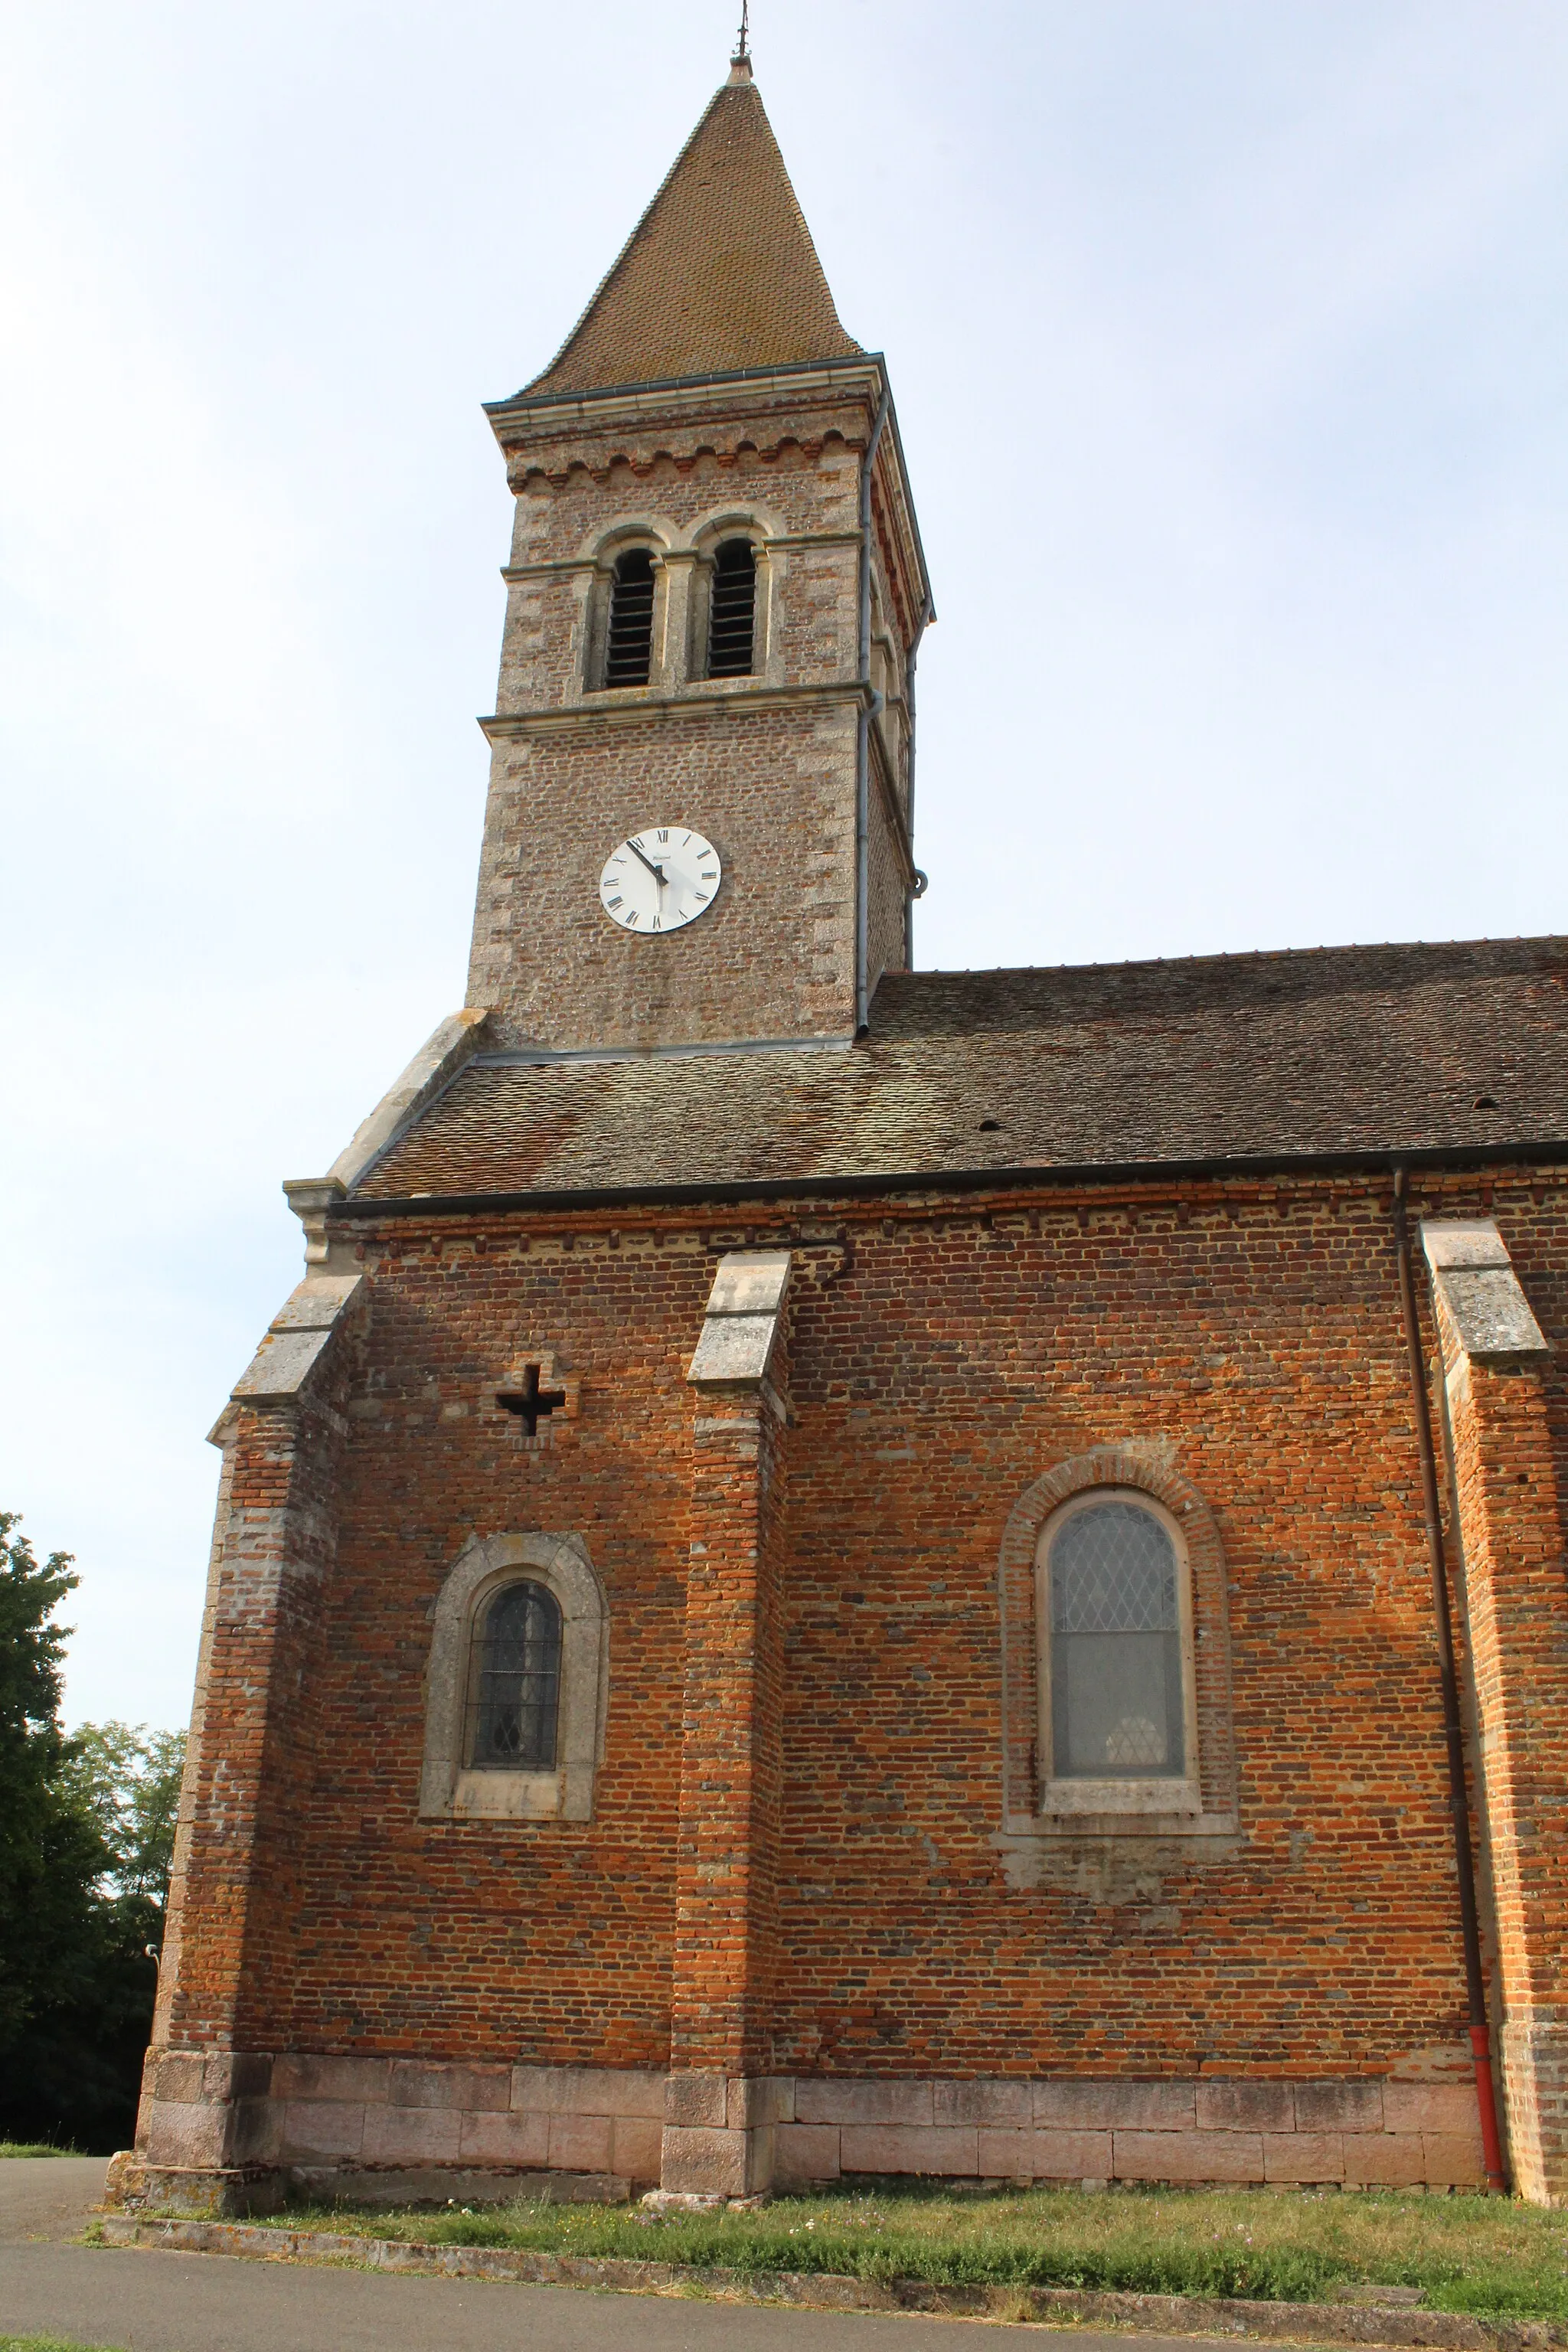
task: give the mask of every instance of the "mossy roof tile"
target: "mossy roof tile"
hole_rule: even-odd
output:
[[[1079,968],[889,975],[877,992],[868,1034],[843,1051],[671,1055],[604,1062],[476,1063],[365,1178],[360,1198],[686,1188],[984,1171],[1336,1156],[1568,1140],[1568,939],[1341,949]]]

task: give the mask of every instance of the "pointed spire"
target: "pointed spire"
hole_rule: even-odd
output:
[[[752,76],[752,63],[749,51],[749,0],[742,0],[742,16],[736,48],[731,56],[729,81],[732,84],[740,80],[751,80]]]
[[[745,13],[728,81],[720,88],[629,240],[552,363],[525,389],[539,393],[574,392],[857,355],[861,348],[844,330],[751,72]]]

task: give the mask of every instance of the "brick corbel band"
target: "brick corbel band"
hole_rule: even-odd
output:
[[[1446,1434],[1479,1738],[1479,1797],[1486,1821],[1497,1928],[1503,2087],[1516,2189],[1534,2202],[1568,2202],[1568,1859],[1563,1814],[1568,1779],[1568,1577],[1546,1390],[1552,1354],[1494,1222],[1479,1220],[1421,1224],[1443,1360]]]
[[[688,1378],[696,1392],[671,2017],[671,2070],[667,2084],[660,2181],[665,2190],[708,2195],[742,2195],[768,2187],[773,2173],[775,2124],[793,2116],[766,2077],[773,1959],[772,1937],[781,1769],[781,1680],[776,1555],[788,1391],[785,1321],[790,1252],[730,1253],[720,1261]]]

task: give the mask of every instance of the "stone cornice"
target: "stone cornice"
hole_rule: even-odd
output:
[[[815,450],[831,433],[862,451],[888,383],[880,353],[785,368],[607,388],[596,393],[526,396],[486,404],[486,411],[508,464],[509,483],[519,493],[531,475],[560,482],[576,467],[600,476],[618,462],[644,473],[663,458],[686,466],[706,450],[729,464],[744,443],[771,458],[791,441]],[[930,586],[896,415],[890,408],[878,467],[887,477],[893,533],[915,584],[908,601],[930,605]],[[865,424],[861,432],[845,411],[858,412]],[[837,422],[823,412],[839,411]]]
[[[485,404],[485,411],[504,450],[526,435],[552,439],[578,435],[597,436],[629,423],[735,413],[780,397],[795,402],[815,394],[837,399],[858,394],[874,414],[886,381],[885,364],[879,353],[857,358],[733,373],[660,381],[588,393],[528,396],[521,393],[503,401]]]
[[[478,723],[491,742],[600,726],[634,725],[650,721],[732,715],[771,709],[839,708],[850,712],[873,708],[874,695],[870,687],[853,680],[807,686],[719,689],[702,681],[677,695],[657,694],[639,688],[619,689],[587,701],[549,709],[537,709],[480,717]]]

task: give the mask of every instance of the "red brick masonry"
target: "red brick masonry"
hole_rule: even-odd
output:
[[[725,1224],[678,1209],[360,1219],[361,1286],[297,1396],[234,1408],[179,1855],[178,1909],[144,2118],[146,2159],[185,2168],[482,2162],[653,2175],[659,2119],[730,2150],[710,2185],[881,2169],[1079,2178],[1466,2180],[1479,2173],[1434,1654],[1386,1184],[1315,1178],[837,1203]],[[1029,1659],[1005,1643],[997,1561],[1020,1496],[1101,1448],[1111,1476],[1202,1497],[1226,1591],[1225,1688],[1204,1702],[1230,1741],[1213,1822],[1061,1824],[1003,1797],[1004,1759],[1022,1742],[1003,1704]],[[1465,1491],[1538,1600],[1503,1604],[1482,1710],[1530,1727],[1529,1762],[1485,1778],[1510,2126],[1531,2194],[1563,2194],[1556,1816],[1568,1779],[1562,1550],[1555,1509],[1535,1501],[1528,1569],[1501,1516],[1555,1492],[1568,1423],[1555,1357],[1488,1421],[1495,1459],[1455,1412]],[[470,1537],[526,1528],[578,1533],[605,1587],[610,1624],[607,1728],[592,1821],[421,1821],[417,1805],[430,1608]],[[794,1254],[784,1394],[731,1425],[685,1379],[718,1255],[767,1245]],[[1565,1190],[1547,1171],[1489,1186],[1432,1186],[1426,1215],[1493,1214],[1547,1336],[1563,1333]],[[581,1401],[530,1448],[492,1399],[526,1349],[550,1348]],[[1489,1571],[1478,1517],[1470,1584]]]

